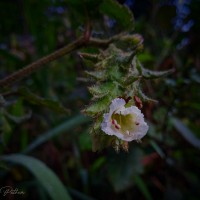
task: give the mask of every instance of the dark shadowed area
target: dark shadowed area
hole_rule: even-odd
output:
[[[141,200],[200,200],[200,194],[200,83],[200,0],[53,0],[0,0],[0,81],[4,79],[11,74],[18,71],[25,66],[71,43],[83,35],[85,40],[69,47],[74,50],[43,64],[32,73],[16,81],[9,80],[4,83],[0,82],[0,199],[13,200],[25,199],[36,200],[130,200],[134,199]],[[92,97],[88,90],[91,83],[86,82],[86,71],[94,68],[91,62],[86,59],[82,59],[86,54],[80,55],[80,52],[97,54],[105,51],[105,44],[92,39],[93,45],[89,42],[90,38],[107,39],[123,32],[140,34],[143,38],[143,50],[138,53],[137,57],[144,66],[150,70],[162,71],[171,69],[175,71],[166,77],[153,80],[144,80],[141,85],[145,94],[159,103],[152,101],[143,102],[142,111],[150,128],[146,136],[139,142],[134,141],[130,142],[128,152],[110,147],[94,152],[91,130],[93,118],[84,115],[82,111],[89,104]],[[102,141],[98,140],[96,145],[101,145]],[[129,18],[133,15],[135,20]]]

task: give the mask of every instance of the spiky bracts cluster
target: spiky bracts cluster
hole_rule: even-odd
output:
[[[89,60],[93,63],[93,70],[86,72],[89,82],[93,82],[93,85],[88,88],[90,93],[92,94],[91,104],[84,109],[84,113],[94,118],[94,123],[91,130],[91,133],[93,137],[93,150],[99,150],[107,146],[113,145],[117,150],[121,147],[127,151],[127,142],[118,139],[114,136],[109,136],[103,133],[100,127],[102,122],[104,113],[108,112],[109,106],[112,100],[118,97],[130,100],[128,104],[138,106],[136,100],[138,96],[142,101],[147,101],[151,100],[142,91],[140,84],[142,80],[146,79],[150,79],[159,78],[167,75],[172,72],[171,70],[162,72],[157,72],[145,69],[137,58],[137,54],[142,50],[143,44],[142,45],[143,40],[141,36],[137,34],[131,35],[124,35],[116,41],[109,45],[107,49],[101,50],[98,55],[83,53],[81,54],[84,59]]]

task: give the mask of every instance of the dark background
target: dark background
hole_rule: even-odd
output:
[[[24,151],[40,136],[44,136],[44,143],[28,151],[27,155],[32,156],[44,162],[60,179],[73,199],[105,199],[128,200],[135,199],[198,200],[200,196],[199,186],[200,152],[200,129],[200,94],[199,90],[200,76],[200,37],[200,17],[199,12],[200,0],[178,0],[174,1],[144,0],[120,0],[119,2],[128,6],[135,16],[135,32],[141,34],[144,39],[144,50],[138,57],[146,68],[157,70],[175,69],[174,73],[166,78],[153,81],[146,81],[143,85],[144,91],[153,98],[158,100],[159,104],[145,103],[142,110],[150,127],[148,134],[143,139],[141,143],[132,142],[128,153],[121,151],[117,153],[111,147],[100,152],[93,153],[89,131],[91,120],[83,117],[80,112],[91,98],[87,91],[87,84],[80,81],[87,67],[81,60],[76,51],[51,63],[24,80],[15,84],[7,91],[1,91],[8,104],[6,110],[0,109],[0,131],[1,135],[0,146],[1,155],[7,155]],[[84,11],[79,5],[70,0],[44,0],[40,1],[28,0],[0,0],[0,79],[34,61],[75,40],[83,31],[86,17]],[[10,185],[14,188],[19,188],[26,192],[24,196],[7,194],[4,199],[49,199],[51,195],[46,193],[32,174],[27,171],[25,167],[9,165],[2,162],[0,170],[0,186]],[[123,31],[116,21],[101,14],[94,14],[92,37],[106,38]],[[50,109],[24,98],[14,92],[18,87],[26,86],[32,93],[45,99],[50,99],[58,101],[65,107],[70,110],[70,114],[61,113],[56,109]],[[67,130],[61,130],[59,125],[66,124],[71,120],[75,125],[68,125]],[[87,5],[91,12],[97,5],[86,0]],[[53,130],[56,136],[52,139],[48,139],[47,135]]]

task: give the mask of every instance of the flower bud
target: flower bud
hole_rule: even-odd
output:
[[[142,109],[143,105],[141,100],[138,96],[134,96],[135,105],[140,109]]]

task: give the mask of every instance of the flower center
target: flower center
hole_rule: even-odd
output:
[[[121,114],[113,114],[111,118],[112,120],[112,124],[114,128],[120,130],[123,134],[130,135],[130,132],[134,131],[137,125],[138,127],[139,123],[136,121],[136,117],[132,114],[123,115]]]

